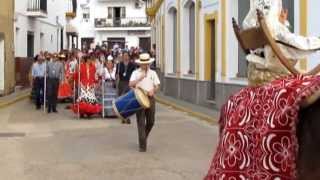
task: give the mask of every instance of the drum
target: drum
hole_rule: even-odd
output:
[[[150,102],[148,98],[144,93],[143,90],[136,88],[138,89],[131,90],[126,94],[113,101],[113,109],[116,115],[123,120],[124,120],[136,113],[138,111],[142,109],[146,109],[150,107]]]

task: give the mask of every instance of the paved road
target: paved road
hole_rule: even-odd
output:
[[[2,180],[198,180],[202,179],[207,171],[217,139],[218,131],[216,126],[209,125],[205,122],[196,119],[185,114],[160,105],[157,106],[156,124],[150,136],[148,149],[148,153],[138,153],[136,121],[131,125],[123,125],[116,119],[103,119],[79,120],[75,118],[73,114],[63,108],[63,104],[59,106],[59,114],[46,114],[40,111],[36,111],[29,101],[25,100],[7,108],[0,110],[0,172]]]

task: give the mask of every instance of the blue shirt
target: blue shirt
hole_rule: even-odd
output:
[[[32,67],[32,77],[44,77],[45,75],[45,67],[46,69],[45,65],[46,66],[44,62],[40,64],[41,63],[36,62],[38,63],[35,63]]]

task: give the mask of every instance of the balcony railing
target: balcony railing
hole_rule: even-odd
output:
[[[133,18],[110,18],[112,19],[106,18],[95,18],[95,27],[98,28],[118,27],[149,27],[150,25],[146,17],[135,17]]]
[[[77,7],[77,0],[67,0],[67,8],[66,17],[69,18],[74,18],[76,17]]]
[[[28,4],[27,11],[28,16],[39,17],[46,17],[47,15],[47,0],[28,0]]]

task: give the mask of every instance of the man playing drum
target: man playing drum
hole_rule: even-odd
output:
[[[154,124],[155,118],[155,101],[154,96],[160,85],[160,81],[158,77],[156,72],[150,69],[150,65],[155,59],[150,58],[150,54],[144,53],[139,56],[139,59],[135,62],[141,67],[134,71],[131,76],[129,86],[132,88],[139,88],[143,90],[149,98],[150,102],[150,108],[140,110],[136,113],[138,130],[139,140],[139,152],[146,152],[147,146],[147,139]]]

